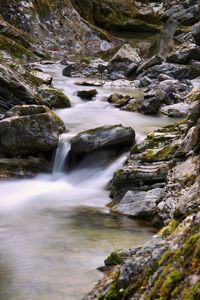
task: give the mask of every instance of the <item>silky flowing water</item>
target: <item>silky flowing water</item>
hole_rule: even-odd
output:
[[[72,108],[57,110],[58,114],[65,122],[68,133],[62,136],[56,155],[52,174],[41,174],[33,179],[25,179],[0,182],[0,300],[78,300],[86,293],[102,275],[96,268],[102,265],[106,256],[112,251],[142,244],[151,238],[153,230],[143,224],[124,216],[112,215],[106,205],[110,200],[106,187],[114,172],[125,160],[126,152],[116,158],[115,153],[105,151],[94,154],[83,160],[74,168],[70,171],[62,173],[62,167],[69,150],[69,144],[71,137],[83,130],[94,128],[101,125],[120,124],[131,126],[136,130],[138,140],[143,138],[146,133],[173,121],[165,117],[153,117],[118,110],[106,102],[105,98],[112,93],[119,91],[128,94],[140,95],[141,90],[119,90],[99,87],[97,89],[99,93],[94,101],[85,102],[76,96],[77,90],[82,88],[75,84],[79,79],[66,78],[62,76],[62,66],[57,64],[53,65],[43,66],[44,71],[53,76],[53,85],[66,93],[72,101]]]

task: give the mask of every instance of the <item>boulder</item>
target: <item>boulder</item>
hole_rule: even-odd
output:
[[[13,156],[36,153],[46,151],[48,151],[57,146],[59,138],[59,134],[65,131],[65,126],[61,119],[53,112],[45,106],[27,105],[20,106],[16,106],[9,111],[0,122],[0,144],[2,149],[9,155]]]
[[[104,126],[82,132],[73,138],[71,142],[71,149],[74,153],[78,155],[82,155],[96,151],[104,149],[120,149],[126,146],[129,146],[135,142],[135,133],[133,129],[129,127],[124,127],[121,125],[116,125],[112,126]]]
[[[161,108],[161,113],[168,115],[170,117],[179,118],[186,117],[188,114],[190,107],[190,105],[186,103],[181,103],[183,102],[179,103],[178,103],[166,106]]]
[[[92,100],[98,93],[96,89],[91,89],[93,90],[82,90],[77,92],[77,96],[83,99],[88,100]]]
[[[38,95],[41,97],[44,104],[45,105],[52,109],[56,109],[67,108],[71,106],[71,104],[69,98],[62,92],[56,89],[51,87],[51,88],[45,85],[42,85],[42,86],[38,88]]]
[[[126,193],[122,199],[119,204],[115,205],[112,209],[115,213],[116,212],[134,217],[140,218],[147,218],[151,217],[155,214],[156,210],[156,204],[161,196],[162,189],[160,188],[156,188],[151,190],[145,191],[130,191],[126,192]]]
[[[137,50],[128,44],[124,44],[118,51],[110,61],[107,67],[108,74],[118,73],[118,79],[123,78],[128,76],[134,71],[135,71],[141,61],[141,59],[139,55],[138,54]]]

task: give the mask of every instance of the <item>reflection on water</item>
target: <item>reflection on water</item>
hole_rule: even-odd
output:
[[[129,43],[132,47],[137,48],[140,50],[140,56],[143,58],[149,58],[157,54],[159,54],[161,57],[166,58],[167,54],[172,51],[175,45],[174,39],[173,38],[177,25],[173,24],[169,23],[171,24],[165,24],[162,29],[160,34],[143,33],[127,32],[114,32],[115,36],[119,37],[120,38]]]

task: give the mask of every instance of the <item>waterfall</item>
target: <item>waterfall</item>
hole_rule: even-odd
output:
[[[53,177],[56,173],[57,174],[61,173],[64,167],[64,164],[67,158],[68,154],[70,150],[70,146],[69,142],[66,141],[66,138],[63,134],[60,138],[58,146],[56,151],[53,168],[53,173],[52,171]]]

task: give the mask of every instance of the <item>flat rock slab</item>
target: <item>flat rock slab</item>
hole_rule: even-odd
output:
[[[189,110],[191,106],[189,104],[185,103],[175,103],[177,104],[170,105],[163,107],[160,109],[161,113],[168,115],[170,117],[178,118],[185,117],[188,115]]]
[[[156,204],[160,197],[161,197],[162,189],[160,188],[156,188],[148,191],[128,191],[118,205],[114,206],[112,210],[119,213],[135,217],[147,217],[153,216],[156,210]]]

